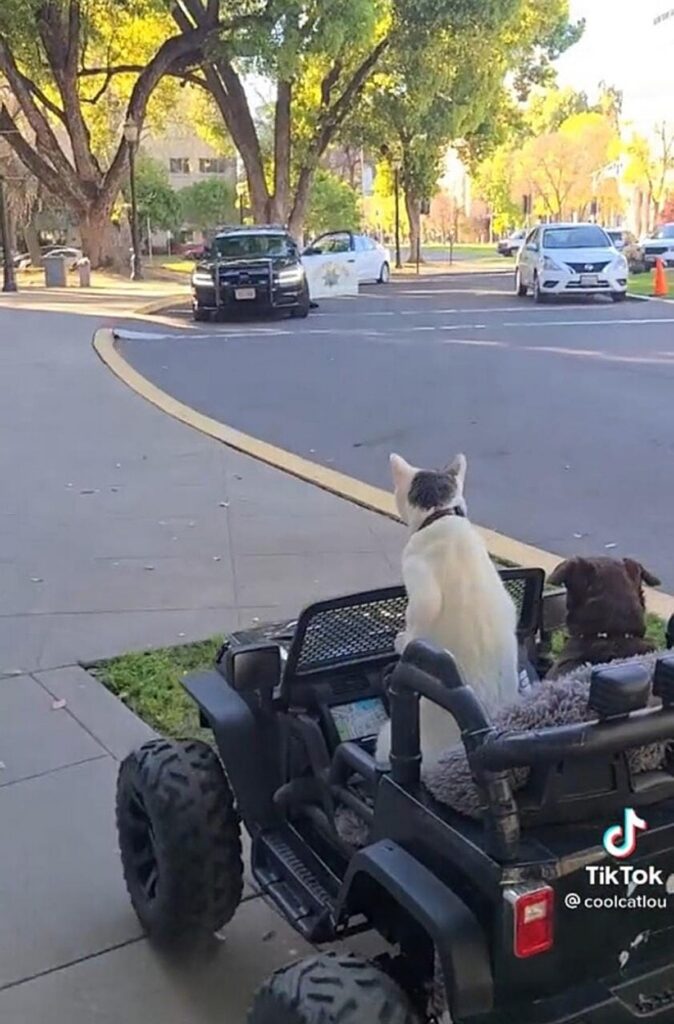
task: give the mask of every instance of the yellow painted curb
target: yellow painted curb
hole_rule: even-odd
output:
[[[153,301],[146,304],[135,309],[135,315],[142,316],[161,313],[165,310],[172,308],[177,303],[189,303],[190,295],[189,290],[179,293],[175,293]]]
[[[94,333],[93,346],[100,358],[119,379],[144,398],[167,414],[234,449],[360,506],[399,522],[394,500],[390,493],[340,472],[318,464],[235,429],[197,411],[164,392],[133,368],[116,349],[113,329],[101,328]],[[500,560],[520,566],[543,568],[547,574],[563,560],[563,556],[537,548],[487,528],[477,526],[492,556]],[[648,610],[666,619],[674,613],[674,596],[656,591],[648,591],[646,595]]]

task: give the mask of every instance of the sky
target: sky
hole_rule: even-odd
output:
[[[569,0],[572,20],[586,18],[586,28],[583,38],[556,62],[560,83],[572,85],[589,93],[592,99],[602,79],[624,91],[624,118],[641,130],[648,130],[655,122],[666,118],[674,122],[674,79],[671,72],[674,54],[674,0]],[[654,18],[672,11],[672,17],[654,26]]]

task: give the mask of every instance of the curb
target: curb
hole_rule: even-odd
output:
[[[384,490],[309,460],[231,427],[193,409],[162,390],[133,368],[117,350],[115,332],[109,328],[100,328],[93,334],[93,347],[102,362],[125,384],[142,397],[168,415],[233,449],[368,510],[400,523],[393,496]],[[563,560],[564,556],[537,548],[475,523],[491,555],[500,561],[524,567],[543,568],[547,575]],[[650,590],[646,595],[647,609],[666,620],[674,613],[674,595]]]
[[[189,292],[181,292],[172,294],[153,301],[136,308],[133,313],[137,316],[141,316],[161,313],[172,308],[177,304],[189,304]]]

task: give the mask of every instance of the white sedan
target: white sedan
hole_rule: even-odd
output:
[[[366,235],[358,234],[348,231],[336,231],[321,235],[303,251],[303,259],[307,257],[329,255],[334,262],[353,265],[359,283],[375,282],[380,283],[387,283],[390,279],[391,256],[390,251],[375,240]]]
[[[622,301],[626,298],[628,266],[625,256],[619,253],[604,229],[595,224],[576,224],[542,224],[531,230],[518,256],[515,274],[515,293],[521,297],[531,291],[537,303],[542,303],[549,297],[603,294],[610,295],[613,301]]]
[[[61,246],[55,246],[44,252],[44,256],[50,257],[54,256],[65,257],[69,270],[74,270],[79,266],[80,262],[83,258],[83,253],[81,249],[75,247]]]

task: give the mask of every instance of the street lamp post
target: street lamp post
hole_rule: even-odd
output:
[[[397,158],[393,160],[394,182],[395,238],[396,256],[396,269],[402,269],[401,253],[400,230],[400,175],[401,163]]]
[[[139,128],[133,120],[129,118],[124,127],[124,134],[129,154],[129,179],[131,202],[132,263],[131,270],[131,280],[136,281],[143,280],[139,239],[135,173],[135,157],[139,134]]]
[[[239,181],[237,184],[236,188],[238,200],[239,214],[239,221],[240,225],[244,225],[245,219],[245,199],[247,187],[245,182]]]
[[[3,292],[16,292],[17,288],[14,265],[10,245],[10,238],[8,214],[6,204],[3,178],[0,174],[0,232],[3,249]]]

